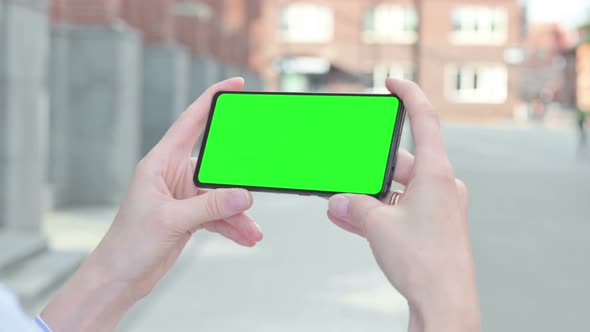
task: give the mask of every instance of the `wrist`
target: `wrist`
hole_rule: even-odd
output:
[[[128,283],[117,280],[96,261],[96,257],[92,255],[87,260],[57,294],[43,311],[41,317],[55,332],[66,331],[80,331],[113,330],[122,317],[133,305],[135,301]]]
[[[458,290],[455,292],[443,292],[427,301],[409,302],[410,319],[409,332],[427,332],[431,331],[444,332],[479,332],[481,328],[480,323],[480,310],[476,292],[465,292],[465,290]]]

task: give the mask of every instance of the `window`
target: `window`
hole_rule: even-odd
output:
[[[481,6],[467,6],[454,9],[451,14],[451,41],[457,44],[477,44],[484,45],[486,44],[497,45],[505,43],[507,38],[508,22],[506,11],[502,8]]]
[[[295,92],[308,92],[310,89],[308,80],[305,74],[295,73],[282,73],[280,81],[280,87],[282,91]]]
[[[290,42],[299,42],[322,43],[331,41],[333,37],[334,25],[333,11],[330,7],[313,4],[298,3],[289,5],[282,10],[281,17],[281,32],[283,40]]]
[[[174,9],[174,14],[178,16],[197,17],[201,18],[205,20],[209,20],[212,15],[212,11],[211,7],[206,4],[199,2],[194,3],[186,1],[176,2]]]
[[[395,5],[380,5],[366,12],[364,27],[364,40],[368,43],[414,43],[417,39],[418,17],[414,8],[405,6]]]
[[[385,82],[388,77],[393,77],[408,80],[415,81],[415,72],[413,66],[409,65],[394,65],[390,66],[384,65],[377,65],[374,69],[372,76],[371,84],[370,88],[370,92],[379,93],[389,93],[385,86]]]
[[[508,81],[507,70],[504,65],[452,65],[447,67],[447,95],[450,100],[460,103],[502,103],[506,101],[508,88]]]

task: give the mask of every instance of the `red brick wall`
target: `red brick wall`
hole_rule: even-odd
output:
[[[590,44],[583,44],[578,47],[576,54],[577,60],[577,91],[576,91],[578,107],[586,111],[590,111]]]
[[[296,43],[284,42],[280,35],[280,12],[286,2],[279,0],[266,0],[264,4],[264,11],[259,32],[258,40],[267,42],[258,50],[263,53],[255,55],[255,65],[263,68],[270,65],[276,56],[303,56],[307,55],[324,57],[337,66],[353,72],[364,71],[372,71],[374,64],[382,62],[386,63],[405,62],[412,61],[412,46],[405,44],[365,44],[363,40],[362,31],[366,11],[378,4],[384,3],[403,4],[412,4],[414,0],[382,1],[369,0],[359,1],[317,0],[316,1],[296,0],[288,1],[289,4],[300,2],[310,2],[327,5],[334,10],[334,33],[333,40],[328,43]]]
[[[253,30],[258,22],[261,6],[261,0],[186,0],[204,4],[210,7],[211,16],[207,18],[192,16],[176,16],[176,39],[189,48],[194,55],[207,55],[215,58],[222,63],[245,67],[249,67],[252,54],[254,35]]]
[[[175,38],[175,16],[174,12],[175,0],[123,0],[122,9],[122,18],[129,24],[142,32],[145,41],[149,43],[172,42]]]
[[[447,78],[445,74],[445,67],[450,63],[477,63],[504,64],[504,52],[506,48],[520,43],[520,8],[517,0],[473,0],[469,1],[461,0],[424,0],[422,16],[421,49],[422,50],[420,84],[433,103],[448,117],[453,118],[457,117],[474,118],[480,117],[485,118],[495,117],[502,118],[511,118],[519,93],[519,80],[518,71],[513,67],[507,66],[508,72],[508,99],[502,104],[456,103],[449,100],[445,93],[446,89],[445,82]],[[501,45],[457,45],[450,42],[450,21],[452,9],[464,3],[502,6],[507,10],[509,23],[506,43]]]
[[[52,22],[64,22],[76,24],[107,25],[111,24],[119,16],[121,8],[121,0],[51,0],[50,7]]]
[[[51,0],[51,14],[53,22],[64,22],[76,24],[103,25],[110,25],[118,19],[122,19],[130,25],[142,32],[146,43],[167,43],[176,41],[189,49],[193,55],[205,55],[215,57],[219,62],[244,67],[249,67],[254,48],[253,43],[259,45],[263,42],[256,39],[257,34],[252,32],[258,24],[262,8],[262,0]],[[178,14],[176,5],[195,5],[191,9],[208,7],[209,16],[190,11]]]
[[[445,93],[445,68],[448,63],[456,62],[504,64],[504,52],[507,47],[520,44],[521,26],[521,11],[518,0],[422,0],[423,8],[421,15],[421,31],[420,83],[435,105],[448,117],[481,118],[497,117],[506,118],[511,117],[518,94],[519,77],[516,68],[507,66],[509,81],[508,99],[503,104],[467,104],[450,102]],[[268,40],[268,46],[260,48],[258,53],[253,56],[251,63],[265,72],[265,76],[277,86],[277,72],[271,69],[273,61],[284,56],[320,56],[343,69],[356,73],[370,73],[377,64],[413,64],[416,56],[414,44],[366,44],[362,37],[363,23],[366,11],[375,5],[385,3],[414,5],[415,0],[371,0],[355,1],[323,0],[309,1],[315,3],[325,4],[333,9],[335,23],[333,41],[323,44],[284,43],[279,36],[279,17],[282,6],[288,2],[278,0],[265,0],[265,8],[259,31],[259,40]],[[504,45],[494,46],[461,46],[452,44],[450,40],[452,8],[460,4],[502,6],[506,8],[509,23],[507,40]],[[290,0],[290,4],[307,0]]]

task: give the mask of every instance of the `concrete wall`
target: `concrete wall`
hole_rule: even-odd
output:
[[[191,60],[190,77],[190,86],[188,98],[188,104],[192,103],[195,100],[211,85],[221,80],[221,74],[222,66],[214,59],[205,55],[201,56],[193,56]]]
[[[141,155],[145,155],[160,139],[172,123],[189,104],[188,98],[190,58],[188,52],[183,48],[173,45],[152,45],[144,47],[143,58],[143,63],[142,120],[142,132]]]
[[[241,73],[241,75],[245,80],[245,85],[244,89],[248,91],[264,91],[265,87],[264,82],[261,76],[254,72],[248,69],[243,69]]]
[[[52,33],[53,49],[51,85],[52,105],[52,176],[56,206],[88,206],[117,203],[125,191],[139,157],[140,121],[139,113],[141,82],[141,40],[135,31],[123,25],[115,25],[110,27],[69,25],[54,25]]]
[[[41,195],[45,167],[44,158],[45,154],[44,149],[47,116],[46,65],[49,38],[48,33],[46,7],[44,1],[11,1],[3,0],[0,6],[0,19],[2,27],[0,31],[0,226],[16,229],[40,230],[42,200]]]

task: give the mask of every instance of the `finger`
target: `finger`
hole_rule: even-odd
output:
[[[407,186],[411,178],[414,165],[415,157],[411,153],[401,147],[398,152],[393,178],[394,181],[404,186]],[[328,197],[322,197],[323,199],[327,200],[331,199]]]
[[[190,161],[191,163],[192,170],[192,174],[194,174],[196,170],[196,167],[198,162],[198,158],[194,157],[191,157]]]
[[[199,228],[199,226],[212,221],[225,219],[239,214],[249,209],[252,204],[252,197],[250,193],[243,189],[216,189],[194,197],[184,200],[180,200],[172,202],[172,210],[167,213],[175,216],[174,220],[177,224],[176,226],[183,231],[187,231]]]
[[[351,195],[348,194],[344,195],[336,195],[329,199],[329,212],[335,217],[344,221],[361,230],[366,231],[366,225],[372,211],[385,206],[382,202],[373,197],[362,195]]]
[[[415,158],[411,153],[404,149],[400,148],[398,152],[394,173],[393,177],[394,181],[402,185],[407,186],[412,176],[414,165]]]
[[[391,78],[387,78],[386,85],[390,92],[400,97],[404,103],[405,108],[408,113],[410,120],[415,147],[416,156],[419,160],[423,159],[422,165],[433,165],[432,161],[437,161],[447,159],[442,139],[439,116],[432,105],[419,87],[415,83],[408,81]]]
[[[177,150],[178,149],[190,153],[194,146],[206,123],[212,101],[215,94],[220,91],[238,91],[243,89],[244,81],[241,77],[237,77],[223,81],[214,85],[208,89],[191,105],[181,115],[166,133],[159,144],[160,148]]]
[[[328,217],[334,224],[348,232],[364,237],[364,235],[361,229],[355,226],[354,226],[343,220],[334,216],[328,211],[327,214]]]
[[[216,220],[218,221],[209,222],[204,224],[202,227],[211,232],[220,234],[222,236],[231,240],[240,245],[248,247],[253,247],[257,242],[251,240],[243,234],[235,227],[229,223],[223,220]]]
[[[247,237],[250,241],[258,242],[262,240],[263,234],[261,229],[247,213],[243,212],[234,216],[229,217],[224,220],[233,226],[243,235]]]

